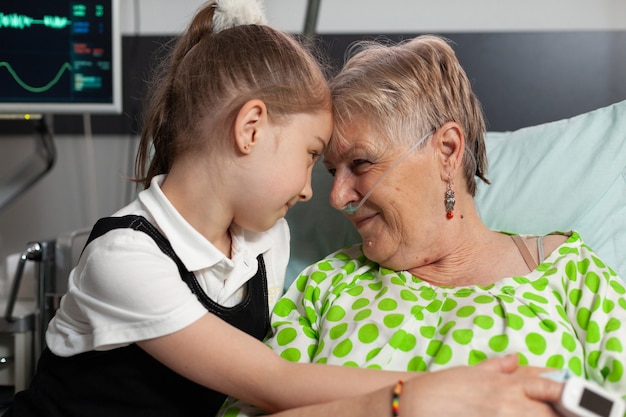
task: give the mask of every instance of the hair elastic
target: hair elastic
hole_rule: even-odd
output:
[[[213,17],[213,33],[217,33],[224,30],[238,26],[255,24],[260,25],[266,25],[267,21],[262,9],[261,3],[257,0],[217,0],[214,6],[215,9]]]

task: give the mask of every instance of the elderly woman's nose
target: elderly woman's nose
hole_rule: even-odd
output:
[[[335,209],[340,210],[344,208],[349,202],[358,200],[358,196],[353,186],[353,180],[350,175],[345,175],[338,170],[335,175],[330,195],[330,203]]]

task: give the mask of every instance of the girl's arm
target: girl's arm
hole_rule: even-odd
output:
[[[407,378],[401,400],[402,416],[443,415],[448,412],[452,415],[504,415],[497,412],[509,409],[510,415],[554,416],[543,402],[557,400],[561,384],[536,376],[530,372],[513,373],[517,366],[517,359],[513,357],[500,358],[475,367],[461,367],[425,374],[410,374],[326,365],[293,363],[282,359],[262,343],[229,325],[213,315],[207,314],[188,327],[169,335],[139,342],[138,345],[158,360],[182,375],[202,385],[241,399],[269,411],[289,410],[280,415],[289,416],[318,416],[341,408],[343,416],[380,416],[391,415],[391,388],[399,378]]]
[[[544,372],[536,369],[519,374],[510,374],[508,368],[517,364],[515,356],[490,360],[474,367],[458,367],[420,375],[405,382],[403,391],[400,396],[398,415],[404,417],[456,417],[460,416],[471,417],[520,417],[524,416],[545,417],[557,417],[558,415],[547,402],[555,401],[559,397],[562,387],[560,383],[537,376],[536,372]],[[387,387],[368,394],[327,403],[304,407],[275,414],[274,417],[316,417],[322,415],[356,416],[363,417],[379,417],[392,416],[392,387]]]
[[[191,325],[177,332],[165,336],[138,342],[139,346],[158,360],[185,377],[211,389],[233,396],[269,411],[275,411],[352,396],[395,384],[398,379],[409,377],[408,373],[379,371],[342,367],[292,363],[282,359],[261,342],[231,326],[212,314],[206,314]]]

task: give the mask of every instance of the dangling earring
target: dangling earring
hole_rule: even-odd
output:
[[[455,194],[453,190],[452,189],[452,183],[449,179],[448,184],[448,188],[446,192],[445,193],[445,201],[446,215],[447,219],[452,219],[454,216],[454,212],[453,212],[455,204],[455,197],[454,199]]]

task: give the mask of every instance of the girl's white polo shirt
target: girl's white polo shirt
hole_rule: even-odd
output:
[[[88,245],[69,278],[68,289],[55,316],[50,322],[46,336],[47,345],[56,355],[69,356],[86,351],[111,349],[139,341],[172,333],[191,324],[207,312],[181,278],[175,263],[159,249],[155,242],[145,233],[129,229],[115,229],[96,239]],[[267,232],[250,232],[235,225],[231,226],[232,244],[232,259],[228,258],[183,219],[159,188],[165,176],[158,176],[153,179],[149,188],[141,192],[134,202],[113,215],[120,216],[131,214],[143,216],[163,233],[187,269],[193,272],[201,286],[210,298],[224,306],[230,307],[239,303],[245,294],[245,283],[257,273],[257,255],[263,254],[266,269],[270,310],[281,295],[289,256],[289,229],[285,220],[281,219]]]

